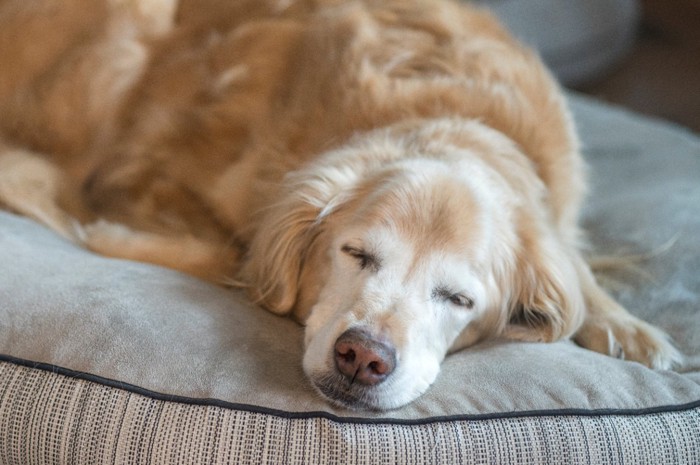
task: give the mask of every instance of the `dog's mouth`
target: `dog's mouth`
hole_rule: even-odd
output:
[[[315,388],[325,397],[333,403],[341,407],[352,409],[382,410],[381,400],[377,393],[378,386],[369,386],[354,382],[338,372],[334,371],[321,375],[312,377],[312,382]]]

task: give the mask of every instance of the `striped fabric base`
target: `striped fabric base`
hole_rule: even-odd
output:
[[[276,464],[501,464],[505,463],[532,464],[554,463],[579,464],[700,464],[700,403],[647,412],[541,412],[493,417],[436,418],[419,421],[365,420],[336,418],[323,413],[289,414],[207,400],[172,398],[126,386],[122,389],[114,381],[83,378],[81,374],[46,366],[35,368],[4,360],[0,364],[0,465],[100,464],[183,464],[206,463],[240,464],[253,463]]]

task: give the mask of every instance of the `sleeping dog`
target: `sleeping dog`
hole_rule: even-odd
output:
[[[583,239],[577,222],[586,182],[576,132],[560,89],[535,54],[512,39],[490,15],[465,5],[441,0],[36,0],[4,0],[0,12],[0,205],[33,218],[96,253],[164,265],[213,281],[244,287],[253,300],[271,312],[292,316],[305,326],[304,369],[315,389],[336,404],[352,408],[391,409],[413,401],[435,380],[445,355],[493,337],[549,342],[571,337],[585,348],[666,369],[681,358],[662,332],[623,310],[597,283],[581,252]]]

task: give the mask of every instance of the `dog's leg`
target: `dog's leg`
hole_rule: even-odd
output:
[[[76,221],[59,206],[58,201],[62,191],[65,187],[66,181],[61,170],[50,162],[36,154],[27,151],[3,147],[0,141],[0,207],[31,218],[52,229],[66,238],[74,242],[78,241]]]
[[[221,244],[209,242],[190,235],[168,235],[134,230],[122,224],[102,220],[83,227],[82,239],[86,247],[102,255],[150,263],[174,269],[218,283],[224,283],[231,277],[240,254],[238,248],[233,245],[227,247]]]
[[[616,357],[639,362],[656,369],[669,369],[682,363],[682,356],[673,346],[664,332],[632,315],[612,298],[596,281],[588,264],[581,258],[578,268],[587,307],[587,311],[583,324],[573,338],[578,344],[586,348]]]
[[[71,241],[85,246],[103,255],[152,263],[172,268],[219,283],[231,275],[239,255],[237,248],[223,246],[186,235],[170,236],[133,230],[123,225],[101,221],[83,227],[59,205],[59,200],[67,182],[61,170],[43,157],[27,151],[7,148],[0,143],[0,207],[28,217],[50,228]]]

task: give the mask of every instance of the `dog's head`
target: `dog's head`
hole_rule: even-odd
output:
[[[255,298],[278,314],[292,312],[306,325],[304,370],[318,391],[334,402],[350,408],[388,409],[404,405],[422,394],[436,378],[444,355],[490,337],[504,335],[527,340],[552,340],[569,335],[580,319],[582,301],[573,265],[552,227],[542,200],[543,188],[533,168],[507,139],[475,122],[460,129],[458,140],[449,140],[450,121],[409,133],[387,131],[371,133],[288,178],[288,189],[278,204],[268,212],[252,244],[244,272]]]

